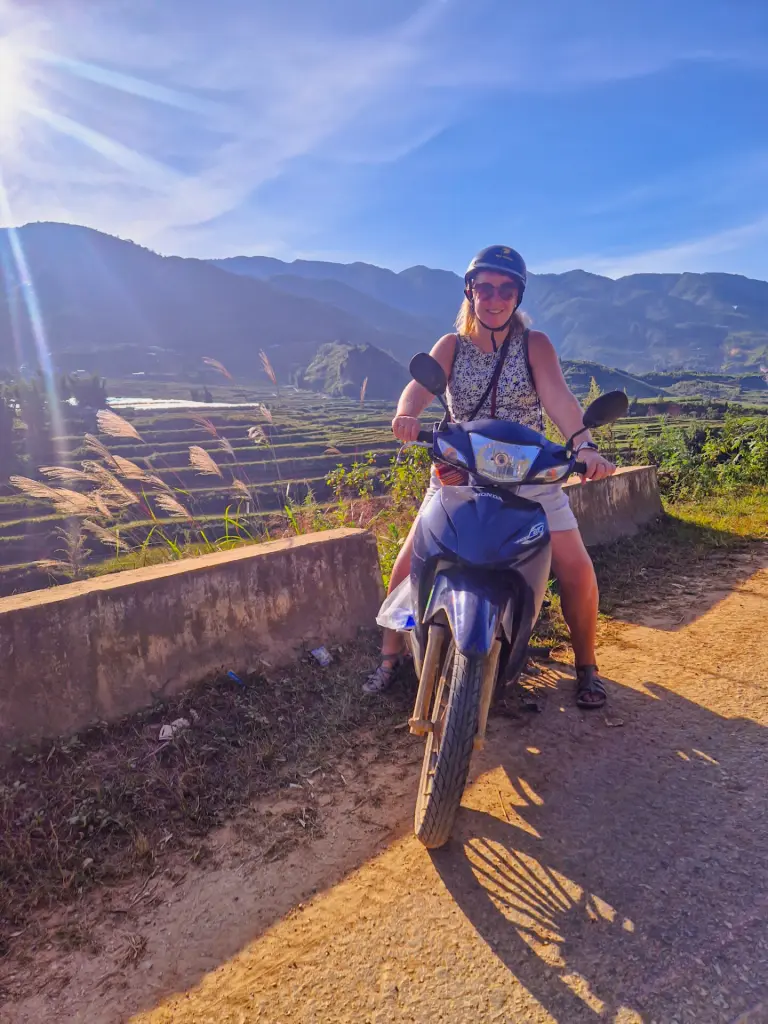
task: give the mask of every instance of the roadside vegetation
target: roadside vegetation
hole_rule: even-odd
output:
[[[213,408],[190,411],[125,410],[124,416],[105,408],[108,387],[98,377],[61,383],[78,403],[67,422],[73,433],[53,439],[44,396],[36,381],[15,390],[8,384],[0,411],[0,430],[16,440],[6,452],[5,485],[0,482],[0,593],[11,593],[232,548],[290,535],[345,526],[365,527],[376,533],[385,583],[426,487],[430,463],[423,449],[410,449],[400,454],[389,430],[390,404],[371,400],[364,382],[357,399],[329,397],[280,386],[267,360],[263,387],[243,387],[230,380],[221,364],[214,366],[228,382],[199,389]],[[669,522],[710,524],[719,537],[763,536],[768,463],[768,406],[731,412],[728,405],[684,399],[679,416],[650,415],[647,399],[633,403],[633,415],[599,432],[600,447],[620,465],[650,463],[657,467]],[[132,385],[150,398],[185,398],[189,389],[164,382],[141,381]],[[593,377],[583,404],[601,393]],[[24,409],[29,424],[18,426]]]

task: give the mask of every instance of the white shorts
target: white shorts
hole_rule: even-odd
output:
[[[578,524],[575,516],[570,506],[569,500],[560,484],[553,485],[521,485],[516,492],[522,498],[540,503],[545,513],[551,533],[568,531],[578,529]],[[431,473],[429,486],[419,510],[420,515],[442,485],[433,467]]]

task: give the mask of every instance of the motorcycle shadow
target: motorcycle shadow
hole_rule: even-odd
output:
[[[768,758],[768,730],[749,720],[723,718],[656,683],[637,691],[607,680],[615,711],[581,712],[573,706],[567,667],[549,663],[535,683],[548,706],[547,715],[528,717],[529,724],[497,718],[482,765],[487,768],[466,795],[450,845],[432,855],[434,866],[466,917],[504,965],[556,1020],[568,1023],[597,1018],[623,1022],[661,1020],[729,1021],[764,995],[766,944],[763,928],[768,880],[765,839],[768,834],[768,800],[758,767]]]

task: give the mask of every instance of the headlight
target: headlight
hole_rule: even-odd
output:
[[[475,471],[490,480],[500,483],[518,483],[523,481],[541,450],[538,446],[509,444],[488,439],[478,434],[469,434],[475,460]]]
[[[567,463],[548,467],[537,472],[528,482],[540,484],[553,483],[561,480],[570,475],[572,468],[570,463]]]
[[[460,452],[445,438],[437,437],[437,452],[445,458],[448,462],[464,466],[468,466],[465,456]]]

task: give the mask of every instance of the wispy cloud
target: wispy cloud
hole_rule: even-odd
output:
[[[230,0],[219,8],[203,0],[116,0],[100,7],[85,0],[62,0],[47,4],[25,0],[0,0],[0,36],[8,33],[25,55],[33,95],[16,146],[0,151],[0,160],[14,220],[70,220],[103,229],[167,252],[202,255],[254,251],[283,256],[319,246],[321,235],[363,198],[370,169],[402,161],[471,111],[474,104],[501,90],[513,105],[527,94],[571,90],[651,75],[682,61],[762,61],[766,55],[740,8],[724,19],[717,3],[705,2],[694,20],[665,17],[668,0],[644,0],[643,4],[596,0],[586,6],[555,0],[549,8],[518,3],[466,5],[456,0],[393,0],[384,6],[351,0],[297,0],[288,8],[266,0]],[[276,205],[275,189],[289,180],[292,191]],[[651,186],[638,183],[635,201]]]
[[[577,268],[612,278],[641,273],[670,273],[715,271],[722,267],[722,257],[727,254],[743,253],[745,260],[754,247],[764,254],[764,276],[768,275],[768,213],[748,223],[672,245],[636,252],[612,255],[591,254],[554,260],[534,267],[536,273],[560,273]]]
[[[661,203],[694,201],[701,207],[724,204],[743,197],[752,191],[763,196],[768,188],[768,150],[762,147],[746,153],[735,150],[720,151],[708,159],[687,162],[671,171],[653,175],[642,181],[637,181],[588,202],[581,212],[588,216],[599,216],[646,208]]]
[[[40,24],[27,27],[33,41],[25,47],[29,73],[35,74],[38,102],[25,113],[50,129],[48,140],[38,135],[4,157],[16,219],[75,219],[171,251],[189,240],[189,233],[238,209],[298,160],[313,154],[333,153],[336,159],[372,163],[397,159],[433,136],[439,127],[414,97],[407,106],[410,116],[393,125],[391,111],[405,101],[408,75],[424,56],[425,40],[446,9],[443,0],[427,0],[399,22],[360,33],[303,33],[299,18],[277,25],[260,15],[257,3],[246,18],[212,19],[208,27],[183,41],[183,58],[178,54],[179,42],[166,36],[165,76],[179,76],[174,85],[149,80],[103,64],[138,59],[158,73],[158,39],[145,49],[141,29],[124,13],[124,23],[84,24],[75,4],[61,23],[61,36],[73,53],[59,55],[39,45]],[[181,125],[166,121],[167,136],[149,152],[143,152],[135,131],[137,98],[146,105],[174,106],[198,117]],[[90,181],[90,203],[61,168],[61,135],[80,143],[77,177]],[[75,111],[65,113],[55,108],[62,92],[72,94],[72,80],[87,115],[110,123],[110,134],[91,125]],[[20,181],[33,149],[37,183],[46,178],[48,188],[25,189]],[[156,142],[158,111],[146,108],[143,118],[154,126],[143,134],[146,146]]]
[[[588,4],[556,2],[545,5],[506,4],[481,12],[476,5],[465,5],[457,17],[464,21],[452,35],[451,45],[433,69],[433,81],[446,85],[458,74],[464,83],[488,87],[509,84],[521,93],[554,92],[646,77],[675,66],[694,62],[720,64],[731,63],[765,66],[768,55],[764,33],[760,31],[761,12],[747,4],[739,7],[724,0],[703,0],[695,6],[680,4],[676,17],[667,0],[617,3],[613,0],[593,0]]]

